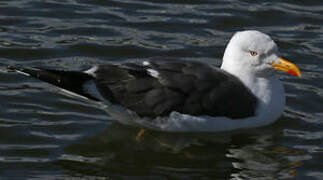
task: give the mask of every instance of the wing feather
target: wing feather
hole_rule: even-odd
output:
[[[139,116],[149,116],[154,117],[167,115],[173,111],[194,115],[226,116],[233,118],[241,118],[254,115],[257,102],[257,98],[242,84],[238,78],[222,70],[201,62],[189,61],[176,61],[156,59],[145,63],[127,63],[120,65],[101,65],[96,72],[96,83],[101,92],[106,98],[111,99],[116,103],[136,112]],[[154,74],[152,75],[152,69]]]

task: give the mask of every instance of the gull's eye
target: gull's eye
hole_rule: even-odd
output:
[[[249,51],[251,56],[257,56],[259,54],[257,52],[253,51]]]

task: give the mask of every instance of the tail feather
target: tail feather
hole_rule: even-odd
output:
[[[9,66],[8,69],[11,70],[15,71],[22,74],[33,77],[40,80],[51,84],[61,88],[72,92],[90,99],[94,100],[98,100],[98,99],[92,96],[90,95],[92,94],[87,93],[84,87],[85,83],[89,82],[89,81],[93,80],[93,77],[88,74],[82,72],[76,71],[70,71],[56,70],[40,68],[23,68],[19,67]]]

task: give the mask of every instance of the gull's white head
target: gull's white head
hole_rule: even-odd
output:
[[[278,54],[279,54],[277,45],[269,36],[261,32],[252,30],[238,32],[233,36],[227,46],[224,54],[223,61],[221,68],[229,72],[238,76],[244,75],[249,76],[268,77],[273,75],[274,70],[278,70],[287,72],[292,75],[300,76],[300,72],[297,67],[293,64],[279,57]]]

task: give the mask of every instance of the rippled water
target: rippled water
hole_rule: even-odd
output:
[[[109,1],[105,0],[46,0],[12,0],[0,2],[0,108],[0,179],[68,179],[73,177],[83,179],[202,179],[323,179],[323,25],[323,3],[319,1],[246,1],[230,0],[222,2],[211,1],[165,0],[144,1],[136,0]],[[251,130],[211,134],[174,134],[149,132],[139,141],[135,140],[138,129],[121,125],[115,122],[97,105],[62,93],[53,87],[34,79],[5,71],[8,65],[31,66],[45,66],[62,69],[85,69],[91,65],[114,61],[121,61],[158,56],[185,57],[220,64],[225,45],[236,30],[255,29],[270,34],[280,47],[282,56],[292,61],[300,67],[303,75],[300,79],[281,74],[287,92],[287,106],[283,117],[273,125]]]

